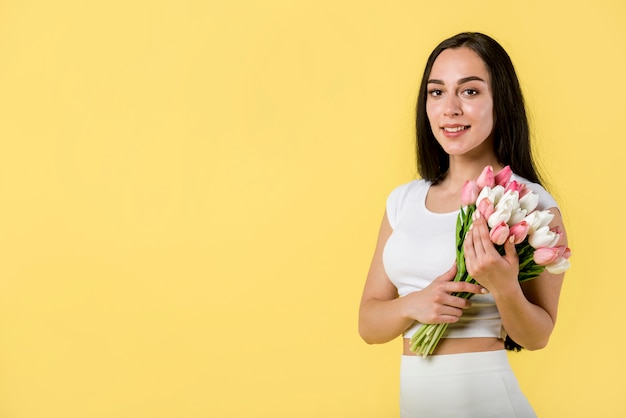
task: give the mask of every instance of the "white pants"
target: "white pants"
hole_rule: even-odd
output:
[[[497,351],[430,356],[424,359],[420,356],[402,356],[400,378],[400,404],[401,418],[441,418],[445,417],[456,418],[535,418],[536,414],[521,391],[516,378],[510,367],[505,349]]]

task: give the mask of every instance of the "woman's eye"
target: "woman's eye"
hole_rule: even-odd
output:
[[[442,95],[442,91],[437,89],[433,89],[429,91],[429,95],[433,97],[437,97]]]
[[[469,88],[471,89],[466,89],[464,90],[464,94],[469,96],[473,96],[478,94],[478,90],[473,89]]]

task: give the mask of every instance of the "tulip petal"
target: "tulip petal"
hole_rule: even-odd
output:
[[[534,193],[527,193],[527,194],[520,198],[519,201],[520,206],[528,212],[530,212],[534,210],[537,206],[539,202],[539,195],[538,195]]]
[[[533,255],[533,259],[536,264],[546,266],[556,261],[560,258],[559,253],[559,249],[557,248],[540,247],[536,249]]]
[[[485,187],[494,187],[495,183],[495,178],[493,172],[493,168],[490,166],[486,166],[481,173],[477,179],[476,182],[481,189]]]
[[[461,201],[462,205],[467,206],[475,204],[478,196],[479,190],[478,186],[475,181],[467,180],[464,184],[461,193]]]
[[[502,222],[507,223],[509,221],[511,214],[510,210],[502,209],[496,209],[496,210],[488,219],[488,224],[490,228],[495,228],[496,226]]]
[[[510,233],[514,238],[514,243],[517,244],[523,242],[527,235],[529,230],[529,224],[523,220],[518,223],[514,225],[510,228]]]
[[[550,273],[555,274],[559,274],[564,272],[569,269],[570,265],[570,261],[567,259],[563,257],[562,257],[558,259],[558,260],[551,264],[546,266],[546,270]]]
[[[506,186],[509,182],[512,175],[512,169],[507,165],[496,175],[495,176],[494,180],[496,185]]]
[[[490,231],[490,238],[493,243],[497,245],[501,245],[505,243],[509,236],[509,226],[504,222],[502,222]]]

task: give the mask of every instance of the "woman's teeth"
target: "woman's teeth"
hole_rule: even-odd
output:
[[[470,127],[468,126],[460,126],[456,127],[444,127],[443,129],[447,132],[456,133],[454,132],[459,132],[468,128]]]

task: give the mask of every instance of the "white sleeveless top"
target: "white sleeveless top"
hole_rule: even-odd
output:
[[[415,180],[394,189],[387,199],[387,217],[393,231],[385,246],[383,254],[383,262],[386,273],[397,289],[400,297],[425,288],[436,278],[451,268],[456,259],[455,250],[456,221],[459,211],[447,213],[433,213],[426,208],[425,199],[431,183],[424,180]],[[450,324],[442,338],[494,337],[504,338],[501,319],[492,295],[475,294],[471,299],[472,306],[464,311],[458,322]],[[558,206],[555,201],[543,187],[513,174],[512,179],[524,184],[539,195],[538,211]],[[404,332],[404,338],[410,338],[422,324],[416,323]]]

